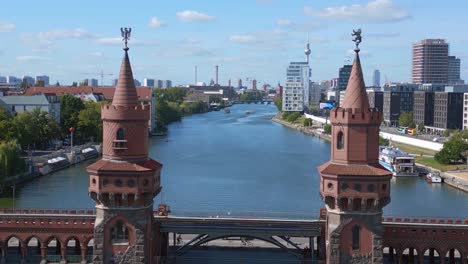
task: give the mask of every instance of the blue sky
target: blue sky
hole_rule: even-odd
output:
[[[466,13],[468,2],[459,0],[432,1],[422,0],[240,0],[233,1],[217,0],[164,0],[102,1],[82,0],[78,1],[48,0],[34,1],[11,0],[3,2],[0,17],[0,75],[28,75],[49,74],[52,82],[58,81],[65,84],[91,77],[99,79],[98,73],[102,71],[115,75],[105,79],[106,84],[118,74],[122,54],[120,34],[120,26],[132,27],[132,37],[129,43],[131,60],[135,77],[140,80],[144,78],[171,79],[174,84],[192,83],[194,79],[194,66],[198,64],[198,80],[208,82],[213,77],[214,65],[220,65],[220,83],[225,84],[230,77],[233,81],[239,78],[255,77],[261,83],[283,83],[288,62],[305,60],[303,49],[309,33],[311,42],[312,81],[320,81],[337,77],[338,69],[352,54],[353,45],[350,35],[353,28],[362,28],[363,34],[361,57],[366,83],[370,84],[372,71],[380,68],[382,81],[409,81],[411,77],[411,45],[423,38],[445,38],[450,44],[450,53],[462,59],[462,79],[468,79],[468,42]]]

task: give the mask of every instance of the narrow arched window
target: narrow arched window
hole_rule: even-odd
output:
[[[359,250],[360,246],[360,227],[358,225],[354,225],[352,229],[352,249],[355,250]]]
[[[338,132],[337,137],[337,149],[343,149],[344,147],[344,136],[343,132],[339,131],[341,132]]]
[[[119,128],[117,131],[117,138],[115,139],[120,140],[125,140],[125,132],[123,128]]]
[[[128,230],[126,226],[122,221],[118,221],[114,227],[112,229],[112,244],[124,244],[128,243]]]

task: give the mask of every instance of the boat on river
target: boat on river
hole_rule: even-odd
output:
[[[426,177],[426,180],[430,183],[442,183],[442,177],[441,177],[439,172],[435,171],[431,171],[433,172],[428,173]]]
[[[225,108],[224,111],[226,113],[230,113],[231,112],[229,108]]]
[[[394,177],[400,177],[407,176],[411,177],[419,175],[415,163],[415,157],[403,151],[398,148],[383,146],[379,146],[379,163],[392,173]]]
[[[255,111],[253,110],[248,110],[244,113],[247,115],[255,113]]]

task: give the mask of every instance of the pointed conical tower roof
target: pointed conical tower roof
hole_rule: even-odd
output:
[[[113,99],[112,105],[117,106],[121,106],[130,107],[138,105],[138,98],[132,71],[131,66],[128,55],[128,47],[124,48],[125,53],[122,62],[121,66],[118,80],[117,85]]]
[[[356,53],[355,58],[350,75],[343,102],[342,108],[350,108],[366,110],[370,108],[367,94],[364,81],[359,55],[359,49],[354,50]]]

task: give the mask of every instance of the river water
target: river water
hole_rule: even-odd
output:
[[[197,215],[237,215],[273,216],[293,218],[317,217],[319,209],[324,206],[319,195],[319,176],[316,167],[330,159],[330,144],[315,137],[309,136],[275,123],[266,118],[276,113],[276,108],[272,105],[236,105],[231,108],[231,114],[226,114],[222,111],[190,116],[177,123],[171,124],[168,136],[150,138],[150,156],[163,164],[162,181],[163,191],[155,200],[155,204],[162,202],[169,204],[174,214]],[[445,185],[427,183],[421,178],[399,178],[392,180],[391,191],[392,202],[385,208],[385,215],[402,216],[468,217],[468,194]],[[92,208],[94,204],[87,194],[88,177],[85,170],[89,162],[41,178],[25,185],[17,192],[15,201],[16,207],[29,208]],[[13,201],[4,199],[3,203],[11,206]]]

